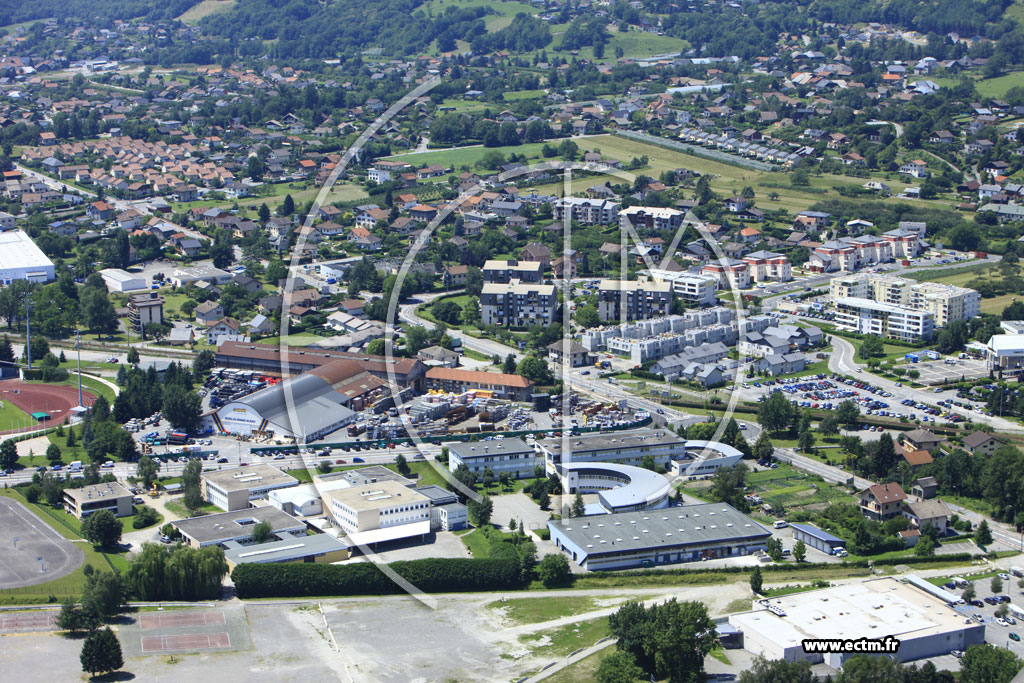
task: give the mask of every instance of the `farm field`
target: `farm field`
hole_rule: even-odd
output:
[[[210,15],[227,11],[231,9],[237,0],[203,0],[176,18],[185,24],[196,24],[202,19]]]
[[[1024,86],[1024,71],[1007,74],[996,78],[988,79],[981,79],[975,82],[975,86],[979,94],[983,97],[1003,97],[1011,88]]]

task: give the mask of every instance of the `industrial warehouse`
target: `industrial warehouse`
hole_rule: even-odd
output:
[[[621,569],[748,555],[764,549],[772,532],[726,503],[707,503],[671,508],[553,520],[548,522],[551,540],[585,571]]]
[[[890,636],[900,640],[899,649],[889,655],[904,662],[946,654],[985,642],[985,625],[967,619],[950,606],[949,599],[956,598],[911,575],[907,583],[891,578],[882,578],[760,601],[755,610],[729,616],[729,623],[742,632],[744,649],[768,659],[803,660],[839,668],[852,653],[807,653],[801,643],[806,639],[883,639]]]

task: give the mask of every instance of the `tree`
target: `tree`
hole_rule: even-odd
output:
[[[750,586],[753,593],[760,594],[763,586],[763,575],[760,566],[755,566],[750,577]]]
[[[994,541],[989,527],[987,521],[983,519],[980,523],[975,533],[975,540],[978,545],[983,546],[988,546]]]
[[[134,365],[138,365],[140,361],[140,356],[137,349],[135,347],[131,347],[128,352],[126,360],[128,364]]]
[[[793,556],[797,563],[803,562],[806,556],[806,545],[802,540],[798,540],[795,544],[792,550]]]
[[[468,504],[468,511],[474,522],[477,527],[481,527],[489,524],[493,513],[493,502],[489,496],[483,495],[479,501],[471,499]]]
[[[187,509],[190,516],[195,516],[202,508],[205,502],[198,486],[190,486],[184,488],[183,499],[183,503]]]
[[[538,497],[538,504],[541,510],[549,510],[551,502],[549,494],[546,487],[541,491]]]
[[[117,330],[118,320],[114,307],[108,296],[105,288],[83,287],[79,293],[80,315],[85,326],[90,332],[98,334],[110,334]]]
[[[839,420],[835,415],[829,414],[820,421],[819,426],[819,430],[823,435],[832,436],[839,434]]]
[[[61,609],[56,620],[56,625],[58,629],[74,633],[83,630],[83,616],[74,599],[69,597],[62,602]]]
[[[595,673],[596,683],[633,683],[643,677],[643,670],[638,667],[633,656],[627,652],[618,651],[604,658]]]
[[[757,418],[758,422],[767,432],[777,432],[786,429],[790,423],[795,409],[783,392],[774,392],[764,401],[759,406]]]
[[[278,214],[281,216],[290,216],[295,210],[294,200],[290,194],[287,194],[278,209]]]
[[[936,543],[930,536],[921,536],[914,548],[914,555],[920,557],[927,557],[935,555]]]
[[[147,456],[144,456],[140,458],[136,467],[136,477],[142,481],[145,488],[149,489],[155,480],[161,467],[160,463]]]
[[[407,460],[403,454],[398,454],[395,458],[395,462],[396,468],[401,475],[407,475],[412,471],[408,464]]]
[[[812,672],[810,662],[803,661],[768,660],[760,656],[754,659],[753,665],[739,675],[739,683],[816,683],[818,679]]]
[[[645,607],[641,603],[629,602],[608,618],[611,634],[618,638],[618,650],[630,653],[646,674],[658,679],[666,679],[671,683],[704,680],[703,661],[712,648],[716,637],[713,623],[708,615],[706,606],[697,601],[680,602],[674,598],[664,603]]]
[[[18,463],[18,456],[15,441],[8,439],[0,443],[0,469],[8,470],[13,468]],[[55,444],[50,444],[54,446]]]
[[[851,400],[847,400],[840,403],[836,409],[836,419],[842,424],[849,426],[858,423],[860,419],[860,410],[856,403]]]
[[[506,374],[515,374],[516,370],[516,365],[515,354],[509,353],[506,357],[502,364],[502,371]]]
[[[259,544],[269,542],[274,536],[273,529],[269,522],[263,521],[254,525],[252,529],[252,537],[255,543]]]
[[[113,572],[95,572],[88,576],[81,600],[83,605],[92,606],[103,618],[108,618],[120,612],[124,604],[125,594],[120,575]]]
[[[100,510],[88,516],[81,524],[81,531],[84,537],[93,544],[108,548],[115,546],[120,541],[123,529],[122,522],[116,518],[110,510]]]
[[[124,664],[123,656],[120,644],[116,636],[108,627],[90,634],[84,641],[80,658],[83,671],[93,676],[102,673],[112,672],[121,668]]]
[[[815,438],[813,434],[809,429],[804,431],[800,432],[798,439],[798,445],[801,451],[808,453],[813,449],[815,442]]]
[[[572,575],[567,558],[562,553],[548,554],[541,560],[537,567],[537,575],[545,587],[552,588],[566,586],[572,582]]]
[[[191,459],[185,466],[182,471],[182,484],[183,488],[192,487],[199,487],[201,482],[202,468],[202,461],[197,459]]]
[[[503,471],[498,475],[499,484],[502,489],[508,489],[511,485],[511,478],[508,472]]]
[[[774,447],[768,435],[767,431],[762,431],[759,435],[754,448],[754,455],[757,460],[762,461],[768,461],[774,456]]]
[[[884,355],[884,345],[881,338],[877,336],[868,336],[863,339],[861,346],[858,350],[857,356],[862,359],[868,359],[876,356],[880,356]]]
[[[186,388],[180,384],[175,383],[165,387],[162,414],[170,423],[173,428],[191,434],[197,430],[201,415],[201,400],[196,392]]]
[[[574,317],[578,324],[586,328],[596,327],[602,324],[597,308],[592,304],[586,304],[577,310]]]
[[[261,223],[264,224],[270,219],[271,215],[270,209],[266,203],[262,203],[258,210],[258,217]]]
[[[1001,577],[996,576],[991,579],[990,587],[993,594],[999,594],[1003,589],[1003,583]]]
[[[969,601],[973,600],[976,596],[976,591],[973,583],[969,583],[962,592],[961,596],[965,601]]]
[[[548,385],[553,383],[553,377],[549,367],[546,361],[533,354],[522,359],[517,366],[517,374],[530,380],[540,385]]]
[[[1009,683],[1020,670],[1024,663],[1009,650],[991,645],[986,643],[969,647],[966,651],[961,661],[961,683]]]
[[[192,370],[194,375],[200,378],[212,369],[216,363],[215,355],[212,350],[204,349],[199,352],[193,361]]]
[[[574,500],[570,509],[570,517],[581,517],[585,515],[585,505],[581,493],[577,492],[575,496]]]

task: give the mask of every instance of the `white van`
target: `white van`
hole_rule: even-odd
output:
[[[778,520],[773,523],[773,528],[778,529],[784,528],[788,526],[788,523],[784,520]]]
[[[73,461],[69,464],[68,469],[69,471],[74,472],[81,471],[83,468],[82,461]]]

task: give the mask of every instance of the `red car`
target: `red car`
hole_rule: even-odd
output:
[[[336,464],[342,465],[346,464],[346,460],[342,459],[335,460]]]

